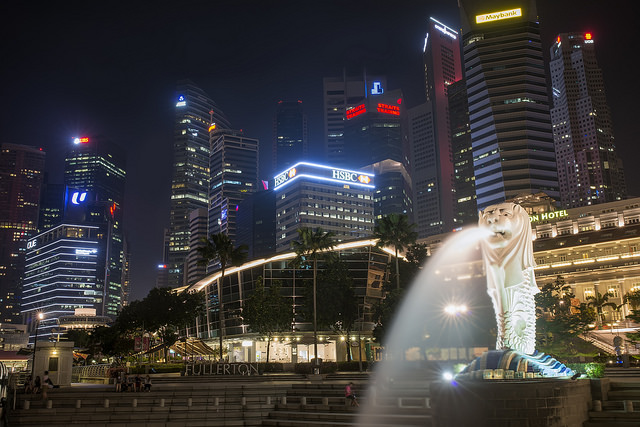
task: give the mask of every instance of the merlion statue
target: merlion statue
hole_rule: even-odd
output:
[[[513,203],[504,203],[486,207],[479,215],[479,225],[490,230],[491,234],[481,242],[487,281],[487,291],[492,301],[497,321],[497,350],[510,349],[526,354],[533,354],[535,350],[535,304],[534,295],[539,292],[535,279],[531,227],[528,215],[522,207]]]

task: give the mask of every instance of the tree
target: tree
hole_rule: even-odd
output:
[[[399,261],[398,260],[399,252],[415,242],[418,234],[413,229],[416,224],[410,224],[406,215],[398,214],[390,214],[383,217],[379,220],[374,228],[374,238],[378,239],[377,246],[381,247],[390,246],[394,248],[395,252],[395,265],[396,285],[397,289],[400,289]]]
[[[578,304],[570,286],[566,284],[563,276],[558,276],[554,282],[548,283],[541,287],[541,292],[535,295],[537,320],[536,321],[536,336],[538,348],[550,353],[561,353],[576,354],[576,348],[582,341],[577,337],[590,329],[589,325],[595,320],[595,311],[584,303]]]
[[[313,322],[314,344],[314,356],[318,361],[317,343],[317,262],[322,253],[336,246],[333,239],[334,234],[330,232],[326,232],[319,227],[315,231],[307,227],[303,227],[298,230],[298,236],[299,240],[291,242],[293,249],[296,253],[296,257],[293,261],[294,265],[301,265],[311,263],[313,270]],[[314,367],[314,372],[318,373],[318,368]]]
[[[281,293],[281,285],[280,281],[273,281],[271,286],[267,289],[264,288],[262,277],[259,277],[256,283],[256,288],[244,302],[242,314],[245,321],[249,326],[250,330],[267,337],[267,356],[266,361],[269,362],[270,346],[271,339],[274,334],[290,330],[292,319],[292,306]]]
[[[211,234],[209,238],[203,238],[200,242],[204,245],[196,249],[200,256],[199,265],[209,265],[210,262],[217,261],[220,265],[221,276],[217,282],[217,286],[219,310],[219,336],[221,353],[222,355],[224,326],[224,306],[223,302],[222,291],[226,268],[232,266],[241,264],[248,258],[248,248],[245,244],[234,248],[233,242],[225,233],[218,233],[216,234]]]
[[[338,259],[330,259],[325,269],[318,272],[316,293],[317,311],[317,324],[319,329],[332,329],[337,332],[346,334],[347,344],[347,354],[348,360],[352,360],[349,344],[351,333],[359,316],[358,305],[358,300],[354,290],[348,268],[344,262]],[[302,313],[306,320],[313,316],[313,286],[307,281],[304,290],[304,302],[302,306]]]
[[[168,347],[174,344],[178,337],[177,330],[184,328],[204,312],[204,292],[191,293],[187,292],[177,292],[170,288],[153,288],[143,300],[135,301],[123,308],[114,325],[114,330],[121,335],[130,335],[146,331],[157,333],[165,346],[165,360]]]
[[[598,329],[602,329],[602,325],[604,321],[604,313],[603,309],[606,307],[610,307],[614,309],[614,310],[618,308],[616,304],[607,300],[613,295],[607,292],[604,295],[598,292],[597,292],[595,296],[590,296],[586,298],[588,300],[587,305],[594,308],[597,314]]]

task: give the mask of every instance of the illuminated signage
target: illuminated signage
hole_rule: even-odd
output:
[[[540,214],[530,215],[530,222],[536,222],[543,221],[547,220],[565,218],[569,216],[566,210],[560,210],[558,211],[548,212]]]
[[[74,144],[87,143],[89,142],[89,138],[87,137],[74,137],[73,140]]]
[[[428,43],[428,39],[429,35],[428,32],[425,37],[423,49],[423,53],[426,52],[427,47]]]
[[[386,104],[378,103],[377,107],[377,111],[381,113],[395,115],[399,116],[400,114],[400,108],[397,106]]]
[[[457,32],[454,30],[448,27],[442,23],[431,17],[430,19],[434,22],[434,27],[442,33],[451,38],[455,40],[457,39]]]
[[[186,100],[184,96],[182,95],[180,95],[176,104],[176,107],[182,107],[186,106]]]
[[[166,269],[167,267],[167,265],[165,264],[160,264],[156,267],[159,269]]]
[[[346,116],[347,120],[349,120],[366,112],[366,108],[364,104],[360,104],[360,105],[350,108],[349,107],[346,111]]]
[[[27,249],[31,249],[35,248],[37,244],[37,240],[33,240],[28,242],[27,243]]]
[[[586,33],[584,37],[586,41],[587,40],[592,40],[592,34],[590,33]]]
[[[384,91],[382,87],[381,82],[377,81],[375,82],[373,82],[373,86],[371,90],[371,94],[374,95],[378,95],[383,94]]]
[[[507,10],[498,12],[494,12],[486,14],[478,15],[476,17],[476,23],[478,24],[496,21],[500,20],[513,18],[522,16],[522,11],[520,7],[515,9]]]
[[[217,124],[213,123],[209,126],[208,131],[210,132],[216,129],[216,125]]]
[[[73,193],[72,196],[71,200],[73,204],[77,205],[85,201],[86,199],[87,193],[85,192],[79,192],[77,191]]]
[[[97,253],[97,249],[76,249],[75,252],[76,255],[90,255],[95,254]]]
[[[275,184],[274,189],[277,190],[296,179],[303,177],[342,184],[348,184],[361,187],[375,189],[373,182],[374,175],[372,174],[320,165],[303,162],[301,162],[277,175],[274,178]]]

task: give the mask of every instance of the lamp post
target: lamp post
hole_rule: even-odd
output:
[[[40,322],[44,317],[43,313],[38,313],[36,317],[36,321],[35,336],[34,342],[33,357],[32,364],[31,377],[33,381],[34,379],[35,364],[36,354],[37,344],[39,325]]]

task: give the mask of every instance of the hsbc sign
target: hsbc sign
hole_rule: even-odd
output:
[[[373,180],[375,175],[367,173],[342,169],[338,169],[327,166],[302,162],[297,164],[293,167],[279,174],[274,177],[274,189],[277,189],[294,180],[301,177],[323,181],[329,181],[339,183],[350,184],[370,188],[374,188]]]

